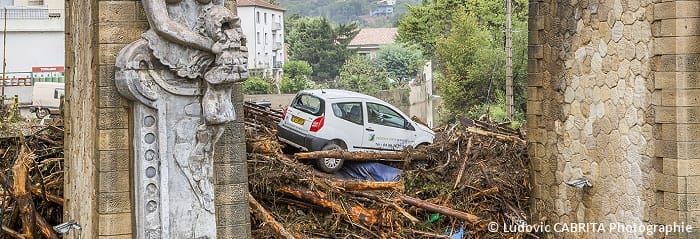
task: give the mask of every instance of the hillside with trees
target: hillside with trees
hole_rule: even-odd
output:
[[[369,17],[370,11],[378,6],[377,0],[275,0],[273,1],[287,9],[286,15],[290,16],[296,14],[309,17],[324,17],[334,24],[348,24],[354,22],[360,26],[375,27],[391,27],[395,25],[399,18],[409,11],[407,5],[411,5],[415,6],[420,5],[421,0],[397,0],[394,6],[394,14],[390,16]]]

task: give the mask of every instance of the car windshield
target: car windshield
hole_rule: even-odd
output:
[[[292,103],[292,107],[299,110],[316,116],[320,116],[323,112],[323,108],[324,102],[323,100],[315,96],[307,94],[301,94],[296,97]]]

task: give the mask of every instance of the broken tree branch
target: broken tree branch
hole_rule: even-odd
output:
[[[457,187],[461,181],[463,174],[466,168],[467,161],[469,160],[470,152],[472,145],[472,141],[473,137],[469,137],[466,151],[465,153],[463,162],[462,162],[460,170],[455,182],[453,189],[457,189]]]
[[[498,139],[521,144],[526,144],[525,140],[515,136],[508,135],[492,132],[487,131],[474,127],[467,127],[467,132],[484,136],[496,138]]]
[[[248,194],[248,200],[251,210],[252,208],[253,213],[259,220],[263,221],[265,225],[269,226],[275,233],[279,238],[292,239],[299,239],[289,232],[278,222],[274,218],[260,203],[258,203],[252,195]]]
[[[2,227],[2,231],[6,234],[10,236],[15,239],[26,239],[26,237],[25,237],[16,231],[13,230],[3,225]]]
[[[402,201],[407,204],[432,212],[436,212],[445,215],[461,219],[473,224],[479,221],[479,218],[475,215],[464,212],[459,211],[446,207],[427,202],[422,200],[407,196],[403,195],[399,196]]]

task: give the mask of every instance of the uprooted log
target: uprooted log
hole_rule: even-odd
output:
[[[408,151],[392,152],[380,152],[358,151],[353,152],[341,150],[328,150],[326,151],[320,151],[296,153],[293,155],[298,159],[308,159],[331,158],[336,158],[351,161],[373,161],[390,160],[394,161],[417,160],[424,160],[429,157],[424,153],[416,151],[412,152]]]

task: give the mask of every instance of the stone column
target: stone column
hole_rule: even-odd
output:
[[[66,37],[66,137],[65,220],[75,219],[83,228],[81,238],[117,239],[134,238],[135,221],[133,195],[133,176],[131,153],[134,149],[130,142],[133,123],[130,113],[132,106],[118,94],[114,81],[114,65],[117,54],[126,45],[140,38],[148,25],[140,0],[66,0]],[[217,235],[221,238],[250,238],[250,226],[247,202],[247,177],[242,116],[242,94],[234,94],[233,98],[239,118],[228,126],[217,146],[214,161],[214,185]],[[236,85],[236,92],[240,92],[240,86]],[[65,238],[78,238],[73,234]],[[232,1],[227,1],[228,6],[233,6]]]
[[[98,104],[97,86],[99,79],[96,68],[96,52],[91,49],[97,48],[94,39],[97,33],[93,30],[97,24],[96,11],[96,1],[66,1],[66,26],[65,47],[66,51],[65,126],[65,144],[64,195],[65,199],[64,210],[64,221],[75,220],[82,226],[82,238],[98,238],[98,207],[97,203],[98,155],[97,147],[99,136],[97,128],[97,110]],[[67,238],[76,238],[77,234],[73,231]]]
[[[654,20],[653,24],[654,44],[655,109],[658,132],[657,138],[656,156],[662,167],[657,170],[656,183],[657,197],[659,201],[656,212],[656,224],[670,225],[674,223],[692,225],[695,230],[691,233],[674,233],[671,238],[700,238],[700,93],[700,1],[665,1],[654,4]]]

